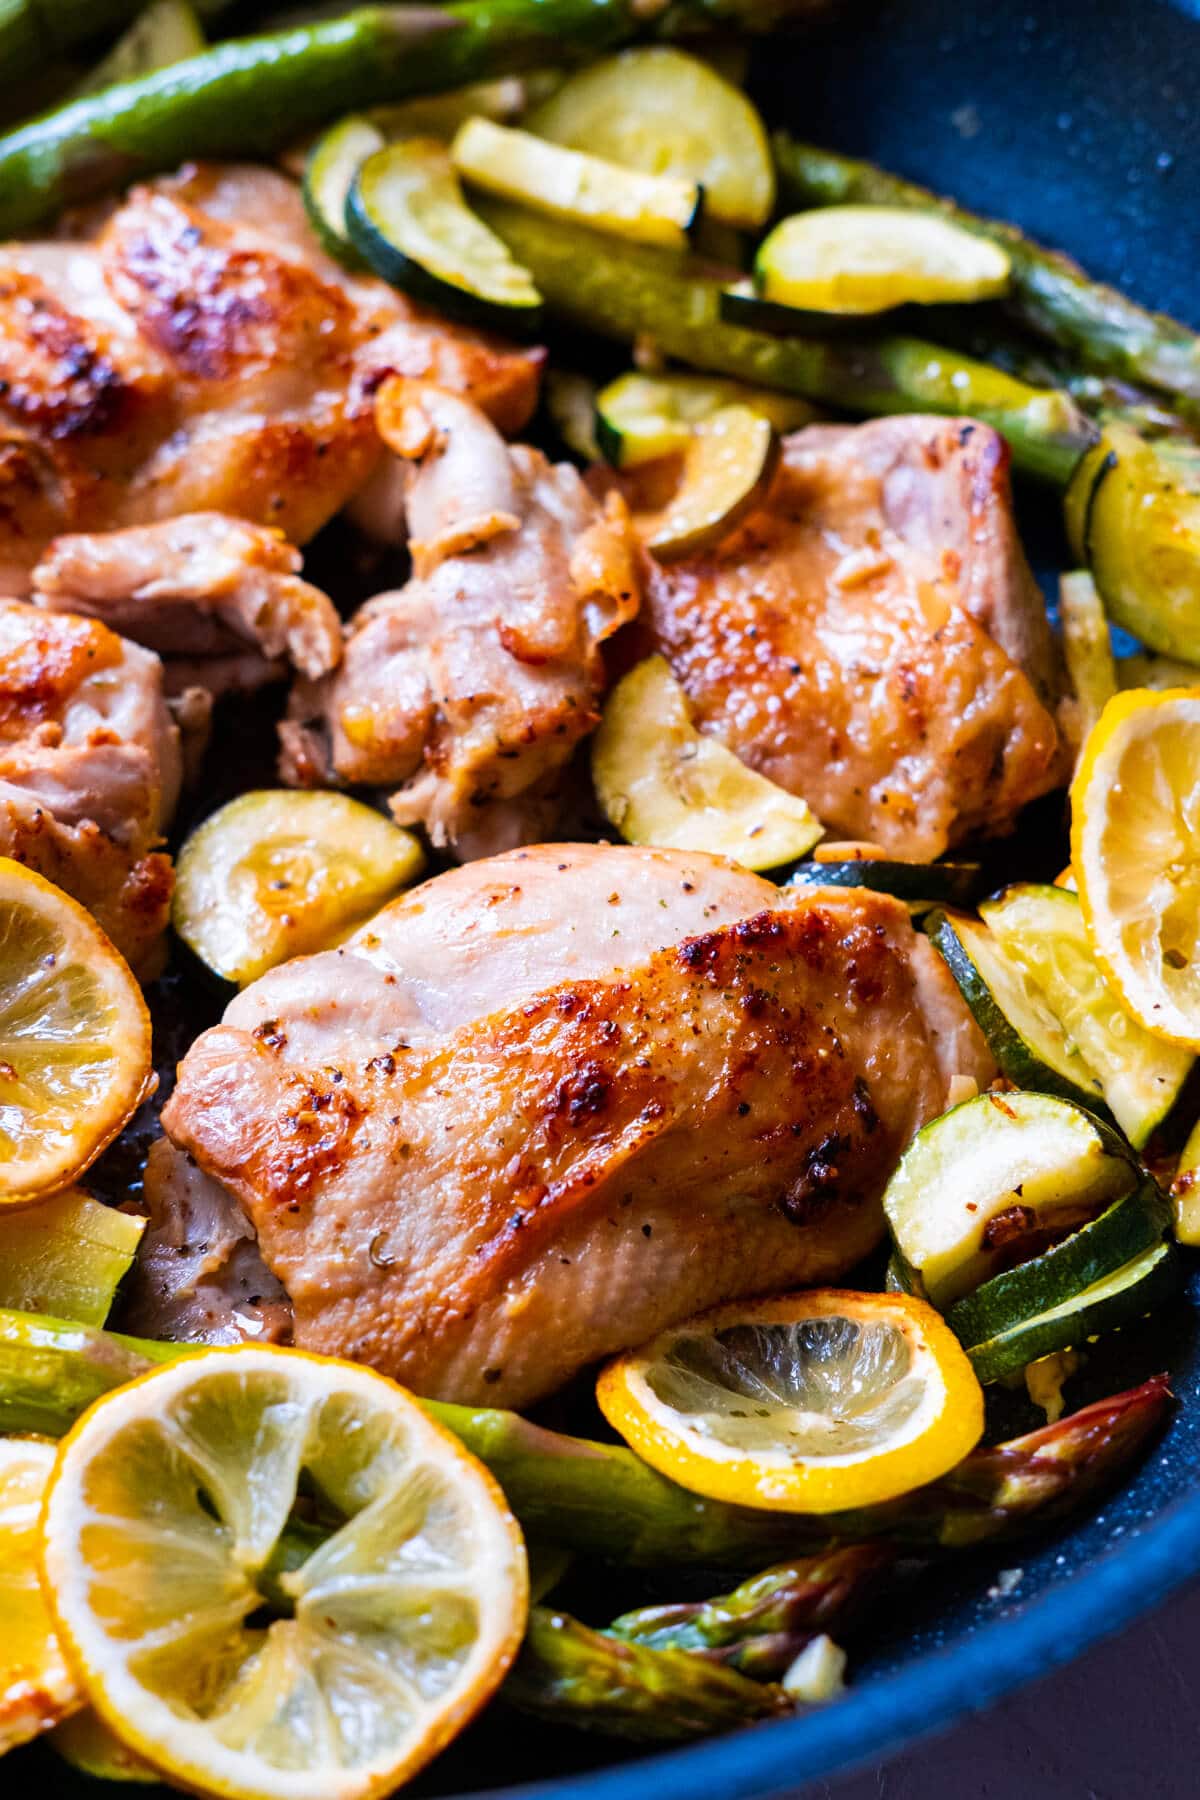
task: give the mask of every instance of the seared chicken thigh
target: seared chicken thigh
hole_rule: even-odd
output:
[[[177,799],[181,769],[179,735],[164,702],[160,659],[93,620],[44,613],[20,602],[0,602],[0,853],[29,865],[68,891],[91,911],[136,969],[145,973],[165,930],[172,889],[171,864],[156,848]]]
[[[974,831],[1003,832],[1027,802],[1065,779],[1068,771],[1052,710],[1058,679],[1054,642],[1012,523],[1005,445],[980,423],[898,416],[855,427],[817,425],[790,436],[766,503],[714,551],[664,566],[648,558],[644,615],[647,630],[687,693],[694,720],[756,770],[805,799],[834,834],[873,841],[902,858],[931,860]]]
[[[265,1264],[291,1297],[296,1342],[379,1366],[426,1394],[517,1406],[555,1388],[583,1365],[714,1302],[839,1276],[875,1242],[882,1227],[877,1197],[904,1144],[961,1083],[990,1077],[988,1057],[941,967],[896,901],[864,890],[789,894],[719,858],[659,850],[568,845],[511,853],[438,877],[391,904],[339,950],[291,962],[251,985],[189,1050],[162,1121],[174,1143],[239,1200],[253,1224]]]
[[[0,592],[27,593],[30,573],[50,539],[64,532],[105,530],[215,509],[280,529],[295,544],[306,540],[372,477],[384,454],[373,419],[373,390],[390,371],[425,377],[470,394],[509,430],[523,424],[535,403],[541,352],[514,350],[425,314],[381,281],[349,275],[319,249],[294,183],[267,169],[202,165],[133,189],[89,241],[15,242],[0,251]]]
[[[389,805],[400,824],[424,823],[435,845],[448,845],[463,859],[547,835],[557,810],[557,780],[575,745],[597,723],[604,673],[599,646],[636,611],[638,599],[627,513],[617,495],[598,505],[571,466],[553,466],[535,449],[507,445],[491,423],[466,401],[414,382],[394,409],[393,447],[414,463],[406,498],[413,576],[403,589],[374,597],[350,624],[342,665],[327,682],[298,687],[283,731],[285,776],[299,782],[335,781],[395,789]]]
[[[69,535],[54,540],[33,573],[34,601],[43,607],[100,618],[114,629],[163,656],[173,689],[199,684],[216,693],[232,685],[244,690],[285,674],[289,663],[313,679],[330,671],[341,657],[342,631],[338,614],[325,594],[300,578],[301,556],[278,533],[219,513],[200,513],[115,532]]]

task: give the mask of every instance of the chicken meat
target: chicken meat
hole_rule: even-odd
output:
[[[405,382],[388,410],[388,441],[412,466],[406,501],[413,576],[402,589],[376,596],[350,622],[341,666],[326,682],[298,686],[283,730],[285,778],[300,783],[336,782],[392,789],[390,807],[399,824],[423,823],[433,841],[465,859],[551,835],[562,771],[578,742],[595,726],[605,676],[600,645],[637,611],[638,592],[628,514],[617,494],[597,504],[572,466],[550,464],[533,448],[507,444],[486,417],[469,403],[426,384]]]
[[[113,532],[69,535],[54,539],[32,575],[33,597],[39,606],[98,618],[126,637],[157,651],[164,659],[172,692],[200,684],[211,692],[252,689],[292,668],[313,679],[334,669],[342,653],[341,619],[326,594],[300,578],[301,555],[276,532],[221,513],[199,513]]]
[[[396,900],[339,949],[285,964],[246,989],[188,1051],[162,1122],[176,1150],[236,1198],[252,1223],[265,1266],[288,1293],[300,1346],[366,1361],[431,1396],[518,1406],[555,1389],[581,1367],[716,1302],[838,1277],[878,1240],[880,1192],[902,1148],[922,1123],[993,1073],[985,1048],[941,965],[897,901],[865,890],[783,891],[729,862],[699,854],[593,845],[545,845],[451,870]]]
[[[8,244],[0,254],[0,593],[23,595],[46,544],[62,533],[110,530],[200,511],[225,511],[280,530],[301,544],[373,478],[385,455],[373,422],[373,391],[389,372],[425,377],[470,395],[506,429],[519,429],[535,404],[542,352],[517,349],[441,321],[372,277],[350,275],[322,252],[307,222],[296,184],[271,169],[188,164],[178,174],[136,187],[85,236]]]
[[[696,724],[774,782],[805,798],[830,831],[911,860],[931,860],[975,832],[1003,833],[1027,802],[1065,780],[1070,770],[1053,712],[1060,680],[1054,642],[1012,520],[1007,447],[984,424],[915,416],[883,419],[859,426],[813,425],[790,436],[765,503],[714,550],[666,565],[647,558],[643,622],[649,645],[662,653],[685,690]]]
[[[157,848],[178,796],[181,773],[180,735],[164,700],[161,662],[153,653],[124,640],[97,620],[41,612],[21,602],[0,601],[0,852],[37,870],[87,906],[139,974],[150,973],[166,927],[173,883],[170,860]]]

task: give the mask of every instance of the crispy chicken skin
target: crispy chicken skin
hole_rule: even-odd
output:
[[[644,626],[686,690],[696,723],[769,778],[806,799],[831,831],[915,860],[931,860],[973,832],[1005,832],[1028,801],[1066,779],[1068,771],[1052,711],[1059,681],[1055,647],[1011,517],[1006,448],[997,434],[979,423],[898,416],[858,426],[815,425],[790,436],[766,504],[713,552],[664,567],[647,558]]]
[[[571,466],[549,464],[537,450],[507,444],[483,414],[463,400],[424,384],[404,382],[383,393],[389,443],[413,465],[406,497],[413,575],[403,589],[374,597],[350,624],[341,666],[327,682],[297,687],[283,731],[285,779],[300,782],[334,781],[393,789],[391,810],[400,824],[424,824],[434,844],[448,846],[462,860],[549,835],[558,809],[558,779],[576,744],[596,725],[604,675],[600,645],[637,611],[638,595],[627,512],[618,495],[597,504]]]
[[[0,592],[21,595],[48,540],[64,532],[109,530],[198,511],[221,510],[282,530],[293,543],[304,542],[370,479],[384,456],[373,419],[372,392],[389,371],[426,377],[473,396],[509,430],[525,422],[535,402],[542,353],[517,350],[435,319],[374,279],[352,277],[322,253],[308,226],[295,184],[269,169],[191,164],[174,176],[136,187],[87,240],[8,244],[0,254]]]
[[[34,601],[42,607],[100,618],[113,629],[161,654],[176,690],[197,682],[215,692],[228,683],[230,668],[239,669],[242,690],[284,675],[289,664],[314,679],[330,671],[340,659],[343,629],[329,597],[299,577],[302,557],[279,533],[224,514],[198,512],[155,524],[106,533],[69,535],[53,540],[33,573]]]
[[[172,1140],[239,1199],[254,1225],[265,1261],[290,1295],[299,1345],[368,1361],[429,1395],[521,1405],[556,1388],[582,1366],[721,1300],[839,1276],[874,1244],[881,1228],[878,1195],[902,1147],[963,1074],[986,1081],[992,1069],[944,974],[897,902],[864,890],[790,895],[718,858],[645,849],[551,844],[446,873],[394,902],[340,950],[293,962],[254,983],[190,1049],[162,1121]]]
[[[164,702],[160,659],[93,620],[43,613],[21,603],[0,601],[0,853],[29,865],[68,891],[91,911],[138,972],[147,973],[165,930],[173,883],[170,861],[156,849],[178,795],[181,771],[179,735]]]

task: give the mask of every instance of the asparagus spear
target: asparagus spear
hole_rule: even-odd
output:
[[[530,1538],[634,1565],[696,1564],[749,1569],[837,1542],[882,1537],[928,1549],[1007,1539],[1059,1517],[1085,1502],[1135,1459],[1164,1419],[1171,1397],[1164,1375],[1006,1444],[974,1451],[943,1479],[890,1502],[849,1512],[807,1517],[742,1509],[694,1495],[647,1467],[630,1450],[548,1431],[510,1412],[427,1402],[427,1409],[491,1469]],[[0,1312],[0,1430],[62,1435],[90,1401],[159,1361],[191,1352],[192,1346],[154,1343],[22,1313]]]
[[[926,189],[866,163],[797,141],[780,131],[772,138],[775,160],[785,198],[808,205],[863,203],[939,212],[965,228],[1004,244],[1012,263],[1011,311],[1024,325],[1076,355],[1088,368],[1148,384],[1190,401],[1200,401],[1200,337],[1168,316],[1144,309],[1113,288],[1090,279],[1079,266],[1063,254],[1045,249],[1008,224],[975,215]]]
[[[660,1650],[617,1640],[557,1611],[535,1606],[530,1613],[524,1646],[501,1691],[505,1699],[521,1709],[558,1723],[642,1741],[675,1742],[707,1735],[794,1710],[782,1687],[757,1681],[679,1649]]]
[[[0,7],[0,84],[6,85],[36,73],[48,62],[78,52],[126,27],[143,9],[147,0],[4,0]],[[206,18],[215,18],[231,9],[236,0],[194,0],[197,12]]]
[[[1062,485],[1096,437],[1096,430],[1065,393],[1030,386],[957,352],[907,336],[812,338],[774,336],[733,325],[719,319],[719,296],[730,277],[644,246],[601,237],[563,221],[491,199],[476,206],[530,272],[552,310],[571,324],[623,342],[648,335],[663,352],[695,366],[811,397],[859,413],[937,412],[983,419],[1006,436],[1019,467]]]
[[[750,1578],[731,1592],[707,1601],[645,1607],[617,1618],[608,1629],[608,1634],[651,1649],[688,1651],[762,1681],[781,1678],[810,1638],[823,1632],[840,1636],[854,1622],[894,1564],[896,1551],[881,1542],[846,1545],[776,1566]]]
[[[669,33],[718,25],[764,30],[804,6],[804,0],[450,0],[447,5],[368,5],[347,12],[341,17],[218,44],[203,53],[61,107],[0,138],[0,236],[25,231],[68,205],[188,157],[270,154],[340,112],[609,49],[652,28]]]

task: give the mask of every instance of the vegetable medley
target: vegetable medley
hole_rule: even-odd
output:
[[[438,8],[366,7],[240,36],[249,7],[171,0],[104,8],[114,43],[65,0],[25,0],[1,34],[0,219],[14,347],[0,412],[42,385],[56,467],[24,519],[0,623],[0,1623],[0,1753],[39,1737],[86,1774],[246,1799],[355,1800],[397,1790],[491,1704],[615,1738],[671,1743],[835,1702],[878,1599],[903,1605],[898,1569],[1011,1542],[1073,1516],[1134,1467],[1171,1405],[1166,1375],[1076,1406],[1070,1386],[1108,1335],[1179,1306],[1183,1261],[1200,1242],[1200,337],[1095,282],[1063,256],[887,172],[767,129],[743,87],[742,35],[789,23],[789,0],[452,0]],[[1011,519],[1008,466],[1060,496],[1071,559],[1052,632]],[[279,723],[281,786],[248,764],[215,795],[205,747],[249,714]],[[301,580],[298,545],[346,509],[327,539],[345,594]],[[164,1061],[139,980],[183,1047],[160,1133],[152,1099]],[[1025,1391],[1046,1422],[997,1441],[998,1397]],[[652,1583],[632,1611],[595,1610],[613,1568]],[[66,392],[37,320],[52,306],[80,389]],[[382,587],[347,620],[363,567]],[[180,789],[194,830],[169,836]],[[1116,658],[1110,623],[1143,647]]]

